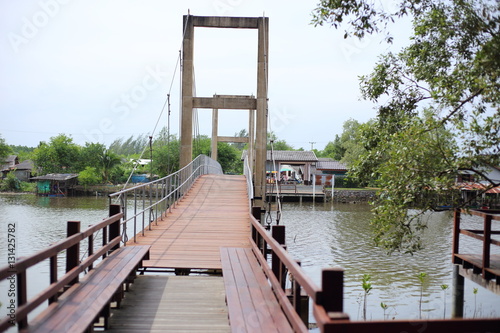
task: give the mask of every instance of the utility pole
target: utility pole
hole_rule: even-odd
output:
[[[313,145],[317,142],[309,142],[311,145],[311,152],[313,149]]]

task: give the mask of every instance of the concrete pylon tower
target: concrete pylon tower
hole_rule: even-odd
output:
[[[248,153],[252,158],[250,165],[253,165],[255,205],[262,206],[265,195],[265,168],[267,153],[266,145],[267,141],[267,119],[268,71],[269,19],[265,17],[214,17],[185,15],[183,21],[183,28],[182,85],[182,106],[180,124],[181,131],[180,136],[181,145],[180,162],[181,167],[188,165],[192,159],[193,127],[193,109],[198,108],[205,108],[214,110],[225,109],[251,110],[249,119],[249,133],[255,133],[255,143],[251,134],[249,147],[253,147],[253,151]],[[210,97],[194,97],[193,63],[194,55],[194,27],[225,28],[258,29],[257,96],[217,95]],[[218,137],[215,130],[213,136],[218,141],[230,141],[232,138]],[[253,110],[256,110],[255,123],[253,119]],[[213,111],[215,117],[217,112]]]

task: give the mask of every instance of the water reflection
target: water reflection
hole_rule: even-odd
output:
[[[344,306],[351,319],[361,319],[361,308],[363,292],[361,281],[363,274],[370,274],[373,288],[368,297],[370,319],[381,319],[385,316],[380,301],[390,306],[385,315],[390,318],[419,318],[418,306],[420,295],[420,283],[416,275],[422,272],[427,273],[428,277],[424,285],[423,309],[425,318],[442,318],[444,309],[442,284],[450,285],[446,297],[447,316],[450,316],[452,275],[451,252],[452,218],[450,212],[433,213],[426,216],[429,226],[424,235],[425,249],[412,256],[398,253],[390,255],[375,246],[369,224],[371,213],[368,205],[293,203],[284,203],[282,223],[287,226],[287,239],[288,249],[294,257],[300,260],[305,271],[319,284],[322,268],[339,266],[345,268],[345,297]],[[481,305],[481,316],[500,316],[500,298],[479,286],[477,300]],[[478,286],[466,280],[466,297],[465,310],[466,316],[472,316],[474,300],[473,289]],[[461,246],[474,247],[474,239],[461,239]],[[482,224],[473,218],[465,218],[463,224]]]

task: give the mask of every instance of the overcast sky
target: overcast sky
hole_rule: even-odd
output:
[[[160,116],[167,94],[171,93],[171,133],[179,133],[179,71],[174,75],[182,39],[182,17],[190,10],[191,15],[208,16],[269,16],[269,96],[270,130],[296,148],[310,149],[313,141],[314,148],[321,149],[342,131],[343,122],[351,118],[364,122],[375,116],[372,103],[360,100],[358,76],[370,73],[378,56],[389,49],[380,37],[370,37],[363,41],[343,39],[343,32],[329,27],[315,27],[310,24],[318,0],[285,1],[281,0],[196,0],[188,1],[142,0],[26,0],[20,1],[0,0],[0,134],[8,144],[34,146],[61,133],[70,135],[76,143],[82,145],[86,142],[100,142],[108,145],[118,138],[152,133],[158,120],[159,124],[154,135],[167,123],[167,111]],[[216,94],[256,95],[256,78],[257,30],[195,28],[195,68],[197,97],[210,96]],[[232,135],[249,125],[247,111],[221,111],[219,115],[219,135]],[[199,110],[200,133],[211,135],[211,110]],[[403,24],[393,31],[397,41],[391,48],[395,50],[408,41],[408,29]],[[380,1],[385,6],[391,6],[391,1]]]

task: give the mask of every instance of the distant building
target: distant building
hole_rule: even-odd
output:
[[[16,165],[11,168],[18,180],[27,182],[31,180],[32,174],[32,170],[34,169],[34,165],[33,161],[29,160],[26,160]]]
[[[315,173],[314,172],[315,178],[315,185],[332,186],[333,176],[345,176],[348,170],[347,165],[343,163],[338,161],[334,161],[333,159],[329,158],[319,158],[316,164]]]
[[[288,181],[286,182],[297,181],[302,182],[307,185],[312,184],[313,170],[318,159],[313,151],[287,151],[277,150],[273,151],[267,150],[267,156],[266,165],[267,181],[270,182],[278,180]],[[247,150],[243,151],[242,160],[247,156]]]
[[[457,186],[460,190],[462,199],[463,201],[471,203],[471,206],[475,208],[485,208],[500,209],[500,186],[487,189],[490,185],[490,182],[480,178],[478,175],[470,171],[462,171],[457,177]],[[500,183],[500,166],[489,166],[483,168],[482,173],[486,178],[497,184]],[[482,195],[478,197],[478,193],[482,193]]]
[[[47,175],[30,178],[37,181],[37,194],[43,196],[64,196],[73,195],[74,189],[77,183],[78,174],[47,174]]]
[[[0,161],[0,166],[1,178],[5,178],[9,172],[10,172],[12,167],[13,167],[20,162],[19,161],[17,155],[8,155],[7,158],[4,159],[4,161]]]

